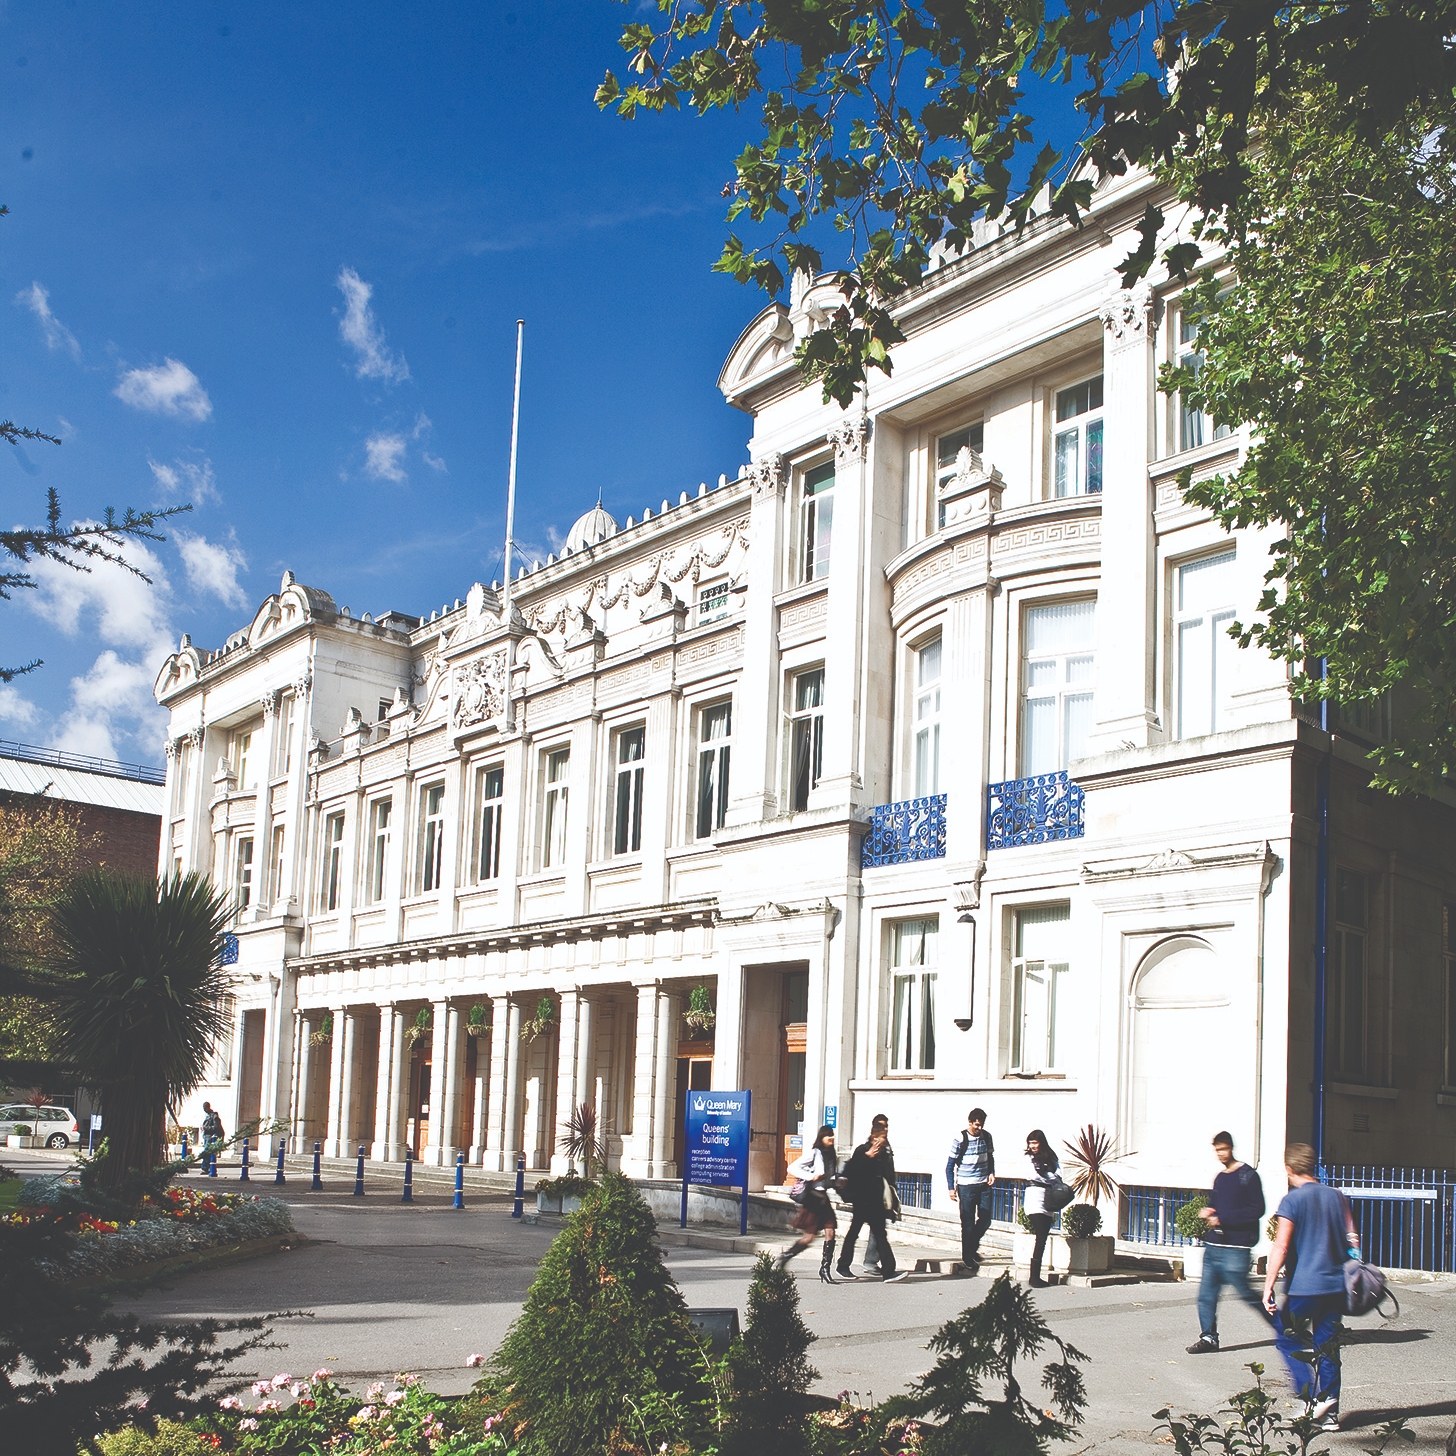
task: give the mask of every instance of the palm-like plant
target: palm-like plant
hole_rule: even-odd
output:
[[[603,1150],[598,1140],[598,1118],[595,1106],[589,1102],[583,1102],[571,1113],[566,1126],[566,1134],[559,1140],[559,1147],[567,1156],[572,1167],[579,1158],[583,1164],[585,1179],[591,1181],[594,1163],[602,1161],[604,1156]]]
[[[201,1082],[214,1045],[227,1024],[225,1001],[229,983],[219,959],[230,914],[227,898],[197,874],[165,880],[118,876],[100,869],[81,876],[67,888],[52,912],[57,947],[36,988],[55,1007],[60,1055],[85,1071],[101,1093],[105,1113],[106,1153],[96,1171],[98,1186],[119,1189],[131,1169],[147,1173],[165,1158],[165,1115]]]
[[[1110,1202],[1115,1201],[1119,1192],[1119,1184],[1106,1170],[1108,1165],[1128,1156],[1117,1150],[1115,1140],[1104,1130],[1089,1124],[1079,1132],[1075,1142],[1064,1142],[1071,1185],[1077,1196],[1095,1207],[1105,1198]]]

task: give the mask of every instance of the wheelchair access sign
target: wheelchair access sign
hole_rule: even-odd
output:
[[[694,1089],[687,1093],[686,1101],[682,1208],[682,1225],[686,1226],[689,1184],[742,1188],[743,1194],[740,1223],[746,1228],[751,1105],[751,1093],[746,1090],[729,1091]]]

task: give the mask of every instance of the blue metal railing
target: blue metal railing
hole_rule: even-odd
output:
[[[940,858],[946,856],[946,814],[947,796],[943,794],[879,805],[874,808],[870,831],[862,843],[861,868],[870,868]]]
[[[992,849],[1031,845],[1083,837],[1085,792],[1062,771],[1052,773],[988,785],[987,848]]]
[[[1183,1247],[1196,1244],[1201,1241],[1181,1236],[1175,1226],[1175,1217],[1179,1208],[1193,1201],[1207,1198],[1207,1190],[1173,1187],[1146,1187],[1122,1185],[1119,1237],[1129,1242],[1166,1246]]]
[[[1017,1215],[1021,1208],[1027,1180],[1006,1178],[998,1175],[996,1183],[992,1186],[992,1218],[994,1223],[1017,1225]]]
[[[166,771],[162,768],[128,763],[0,739],[0,757],[33,762],[158,785],[166,784]]]
[[[1359,1231],[1363,1258],[1382,1267],[1450,1273],[1456,1271],[1456,1170],[1330,1164],[1322,1170],[1321,1180],[1341,1189],[1349,1197]]]
[[[911,1173],[897,1172],[896,1189],[902,1207],[927,1209],[931,1208],[932,1192],[932,1175],[927,1173]]]
[[[239,942],[236,934],[229,932],[222,936],[222,948],[219,960],[220,965],[225,966],[238,964]]]

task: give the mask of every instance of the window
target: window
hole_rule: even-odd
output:
[[[794,811],[807,809],[810,791],[818,784],[822,773],[824,668],[817,668],[794,676],[792,694],[790,784],[791,806]]]
[[[386,798],[372,802],[369,811],[369,839],[366,875],[365,900],[372,905],[385,899],[386,871],[391,835],[392,799]]]
[[[185,739],[180,739],[177,744],[174,757],[173,778],[172,812],[173,818],[185,816],[191,765],[191,744]]]
[[[179,854],[173,857],[172,866],[172,876],[173,880],[182,878],[183,870],[183,859]]]
[[[1391,730],[1391,699],[1388,691],[1378,698],[1351,703],[1339,703],[1335,705],[1335,719],[1341,729],[1375,741],[1387,741]]]
[[[215,1082],[227,1082],[231,1080],[233,1069],[234,1032],[236,1019],[236,1001],[234,997],[228,996],[223,999],[222,1010],[223,1016],[222,1025],[212,1051],[211,1080]]]
[[[376,721],[383,722],[387,717],[392,706],[392,700],[387,698],[380,698],[377,703],[377,714]]]
[[[916,798],[939,794],[942,639],[937,637],[915,652],[916,687],[914,717],[914,794]]]
[[[325,821],[324,832],[323,876],[320,892],[320,908],[325,912],[337,910],[340,904],[342,847],[344,830],[344,814],[336,813],[328,816]]]
[[[1054,495],[1058,498],[1101,492],[1103,455],[1103,381],[1100,375],[1093,379],[1057,392],[1055,400],[1054,455]]]
[[[827,576],[829,568],[832,532],[835,468],[832,462],[807,471],[803,478],[801,508],[801,529],[802,553],[800,581],[807,582]]]
[[[1229,551],[1182,565],[1177,570],[1176,595],[1176,669],[1177,737],[1190,738],[1220,731],[1227,726],[1227,701],[1233,673],[1235,646],[1227,631],[1235,616],[1233,608],[1235,552]]]
[[[722,619],[728,615],[730,608],[730,584],[726,579],[699,588],[697,604],[697,623],[701,625]]]
[[[1456,1086],[1456,904],[1447,903],[1442,909],[1442,944],[1445,997],[1445,1060],[1444,1083],[1447,1087]]]
[[[472,861],[476,883],[492,880],[499,877],[503,808],[503,766],[480,768],[476,774],[476,816]]]
[[[1214,422],[1209,415],[1180,400],[1179,450],[1188,450],[1203,445],[1206,441],[1227,438],[1232,432],[1228,425]],[[1196,347],[1197,325],[1180,310],[1178,363],[1180,367],[1190,368],[1196,376],[1203,366],[1204,354]]]
[[[966,428],[938,437],[936,453],[936,490],[937,498],[947,489],[957,470],[957,461],[960,450],[968,448],[979,455],[983,452],[984,438],[984,426],[981,421]],[[946,505],[942,502],[939,506],[938,526],[944,528],[946,516]]]
[[[245,792],[253,788],[253,771],[252,756],[253,730],[249,730],[236,732],[233,737],[233,764],[238,792]]]
[[[1063,770],[1071,760],[1085,755],[1093,709],[1095,601],[1084,600],[1027,609],[1025,616],[1024,671],[1021,771],[1023,778]]]
[[[285,828],[282,824],[273,828],[269,867],[270,876],[269,897],[270,905],[284,897],[284,860]]]
[[[1070,906],[1064,903],[1026,909],[1016,913],[1015,948],[1012,972],[1011,1047],[1009,1072],[1029,1076],[1061,1068],[1058,1026],[1062,982],[1068,969]]]
[[[568,800],[569,748],[550,751],[545,757],[545,785],[542,832],[541,865],[542,869],[561,866],[565,861]]]
[[[645,749],[645,729],[641,727],[620,731],[616,737],[616,773],[613,841],[612,852],[617,855],[640,852],[641,847],[642,801]]]
[[[1328,998],[1336,1077],[1359,1081],[1366,1076],[1367,890],[1365,875],[1340,867],[1335,874],[1335,926],[1330,951]]]
[[[891,990],[892,998],[891,1071],[912,1072],[934,1070],[936,1053],[934,1009],[937,959],[938,919],[932,918],[899,922],[891,927]]]
[[[417,893],[427,893],[439,889],[442,881],[444,840],[444,783],[423,786],[420,795],[420,812]]]
[[[732,722],[732,702],[705,707],[700,714],[696,825],[696,838],[705,838],[725,825],[729,790]]]
[[[279,696],[274,742],[274,759],[271,774],[273,778],[283,778],[291,771],[294,698],[293,693],[284,693]]]
[[[240,913],[248,908],[252,901],[253,859],[254,839],[250,836],[238,839],[235,860],[234,895],[235,910]]]

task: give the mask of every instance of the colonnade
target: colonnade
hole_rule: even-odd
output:
[[[589,1102],[597,1111],[598,1133],[611,1165],[637,1177],[675,1177],[677,1058],[686,986],[652,980],[623,985],[573,986],[467,996],[348,1003],[301,1008],[294,1013],[290,1120],[295,1150],[309,1150],[317,1139],[327,1157],[351,1156],[361,1144],[372,1161],[401,1162],[412,1144],[423,1164],[450,1166],[462,1152],[468,1164],[494,1171],[512,1170],[523,1153],[529,1168],[564,1172],[568,1162],[561,1148],[573,1110]],[[414,1030],[428,1008],[429,1094],[423,1098],[414,1076]],[[523,1025],[549,995],[555,1012],[550,1026],[530,1041],[523,1040]],[[489,1005],[487,1025],[475,1035],[474,1067],[469,1050],[471,1007]],[[417,1112],[427,1129],[421,1141],[410,1123]]]

